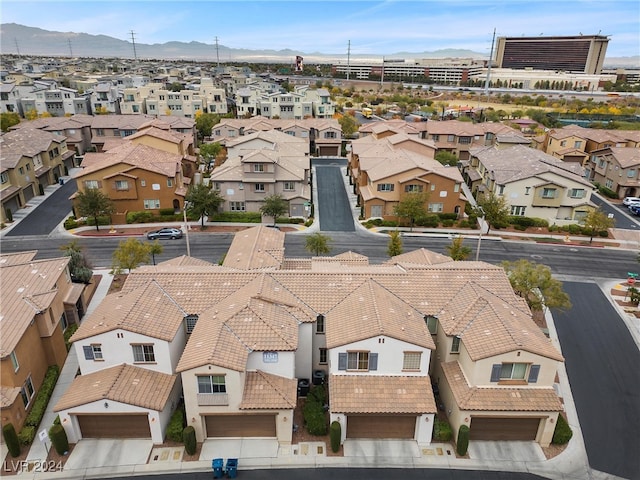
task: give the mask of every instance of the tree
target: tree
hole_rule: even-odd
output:
[[[390,233],[390,238],[388,243],[387,252],[390,257],[394,257],[403,253],[403,245],[402,238],[399,231],[395,230]]]
[[[357,131],[358,129],[358,123],[352,115],[344,114],[338,121],[341,127],[343,136],[349,138],[353,136]]]
[[[100,216],[110,215],[115,212],[115,207],[112,200],[100,190],[96,188],[89,188],[77,193],[76,199],[76,206],[79,216],[89,217],[93,218],[95,222],[96,230],[99,230],[99,222],[98,220]]]
[[[457,236],[453,238],[452,242],[449,246],[445,246],[450,257],[455,261],[461,261],[467,259],[471,253],[471,248],[462,244],[464,240],[462,236]]]
[[[305,244],[305,249],[311,253],[313,253],[317,256],[331,252],[330,242],[331,238],[319,232],[315,232],[307,237]]]
[[[179,82],[172,82],[167,88],[167,90],[174,92],[179,92],[184,88],[182,84]]]
[[[0,113],[0,130],[5,133],[11,127],[20,123],[20,118],[18,114],[14,112],[8,112],[4,113]]]
[[[159,255],[162,254],[163,250],[163,246],[156,239],[155,241],[149,244],[148,243],[149,249],[149,253],[150,253],[152,257],[152,261],[153,265],[156,265],[155,256],[155,255]]]
[[[453,153],[444,150],[437,152],[434,158],[440,163],[444,165],[457,166],[459,160],[457,156]]]
[[[550,308],[567,309],[571,307],[571,303],[569,297],[562,289],[562,283],[558,280],[552,277],[551,269],[548,266],[529,261],[525,259],[521,259],[513,262],[509,261],[505,261],[501,264],[508,276],[512,287],[517,295],[525,299],[531,310],[543,310],[543,308]]]
[[[119,242],[119,245],[113,254],[112,269],[114,274],[120,274],[123,269],[127,269],[127,273],[136,268],[141,264],[149,262],[151,252],[150,251],[151,244],[142,242],[133,237]]]
[[[38,114],[37,110],[33,109],[30,109],[26,111],[24,115],[26,120],[33,120],[38,118]]]
[[[94,114],[97,115],[108,115],[109,113],[108,108],[103,106],[99,106],[95,108]]]
[[[487,233],[488,234],[491,227],[498,227],[507,224],[508,217],[510,214],[510,207],[506,200],[503,196],[497,196],[492,192],[488,192],[478,199],[478,204],[481,209],[477,214],[478,218],[484,216],[489,226]]]
[[[59,247],[62,252],[63,250],[63,256],[71,257],[68,265],[69,267],[70,275],[73,282],[88,284],[91,280],[93,275],[93,272],[86,258],[78,241],[74,239],[69,243]]]
[[[225,201],[218,190],[214,190],[204,184],[190,185],[184,200],[188,203],[187,212],[191,215],[196,216],[201,219],[201,225],[204,229],[204,220],[205,216],[214,216],[212,215],[218,211],[219,206]]]
[[[200,140],[202,140],[206,137],[211,136],[212,128],[215,125],[220,122],[220,116],[216,114],[207,113],[203,113],[196,116],[195,120],[198,133]]]
[[[426,204],[430,195],[425,192],[412,192],[406,194],[394,208],[394,215],[408,220],[410,224],[410,230],[411,232],[417,218],[425,217],[427,213]]]
[[[264,198],[264,203],[259,209],[262,215],[266,216],[273,217],[273,225],[275,226],[277,221],[277,217],[282,215],[288,212],[289,208],[288,202],[279,194],[274,194],[268,196]]]
[[[201,144],[199,148],[201,156],[205,162],[207,171],[210,171],[211,167],[211,164],[217,157],[222,150],[222,146],[218,141],[213,143],[205,143]]]
[[[599,207],[590,211],[584,219],[584,227],[590,234],[590,243],[592,243],[593,238],[596,233],[601,231],[605,231],[609,228],[612,228],[615,224],[615,218],[609,218],[607,214]]]

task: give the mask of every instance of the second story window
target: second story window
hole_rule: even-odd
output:
[[[253,167],[253,172],[263,172],[265,171],[264,166],[264,164],[254,164]]]
[[[124,191],[129,190],[128,181],[126,180],[119,180],[115,181],[115,189],[119,191]]]
[[[459,353],[461,340],[459,336],[454,336],[452,340],[451,353]]]
[[[544,188],[542,192],[542,198],[549,199],[557,198],[556,197],[556,188]]]
[[[133,355],[135,363],[151,363],[155,362],[154,346],[147,344],[143,344],[139,345],[132,345]]]
[[[265,192],[265,184],[263,183],[257,183],[254,185],[255,189],[254,187],[255,192]]]
[[[377,189],[379,191],[383,191],[390,192],[394,191],[394,184],[386,183],[382,184],[378,184]]]
[[[94,180],[86,180],[84,183],[85,189],[97,189],[100,187],[99,182],[100,181]]]
[[[317,315],[316,322],[316,333],[325,333],[325,319],[324,315],[320,314],[321,315]]]
[[[17,372],[19,368],[19,363],[15,351],[12,351],[10,355],[11,360],[14,371],[15,372]]]
[[[419,371],[420,369],[421,356],[421,352],[404,352],[403,365],[403,370]]]
[[[4,172],[0,173],[0,183],[4,184],[8,182],[9,180],[9,176],[7,172]]]
[[[408,193],[418,193],[423,191],[423,185],[409,184],[410,185],[405,185],[405,192]]]
[[[197,376],[198,392],[200,394],[222,394],[226,393],[225,375],[201,375]]]
[[[295,189],[295,182],[284,182],[283,186],[283,190],[286,191],[294,191]]]

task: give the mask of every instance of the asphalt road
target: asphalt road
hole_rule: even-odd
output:
[[[638,218],[629,212],[628,208],[622,204],[618,205],[611,204],[605,201],[601,198],[593,194],[590,199],[603,210],[606,214],[612,214],[615,221],[614,227],[617,228],[631,230],[636,230],[640,229],[640,225],[636,222]]]
[[[566,312],[553,311],[554,321],[562,348],[571,388],[582,430],[590,466],[597,470],[625,478],[640,479],[640,377],[640,352],[631,337],[626,326],[613,307],[596,284],[565,282],[564,289],[570,296],[573,308]]]
[[[68,216],[72,209],[72,203],[68,198],[77,191],[75,179],[70,179],[49,196],[41,203],[24,219],[20,222],[5,235],[8,237],[15,237],[29,235],[48,235],[62,221]]]
[[[320,230],[324,232],[342,231],[343,232],[351,232],[355,231],[355,227],[350,205],[345,189],[341,171],[338,167],[317,165],[315,168],[316,175],[317,193],[319,215],[320,219]]]

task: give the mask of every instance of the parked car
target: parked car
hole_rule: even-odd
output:
[[[629,203],[628,208],[631,209],[640,206],[640,201],[636,201],[638,202],[633,202]]]
[[[629,207],[630,212],[633,214],[637,216],[640,216],[640,204],[636,205],[633,205]]]
[[[640,204],[640,197],[625,197],[623,200],[623,204],[626,206],[628,206],[633,203],[635,202],[639,202]]]
[[[163,228],[158,230],[146,233],[149,240],[162,239],[177,239],[182,238],[183,234],[181,230],[176,228]]]

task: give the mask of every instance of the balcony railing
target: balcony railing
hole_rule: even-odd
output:
[[[199,393],[197,396],[199,406],[225,406],[229,404],[228,399],[228,394],[224,393],[224,394],[220,393],[210,394],[204,393],[206,394]]]

